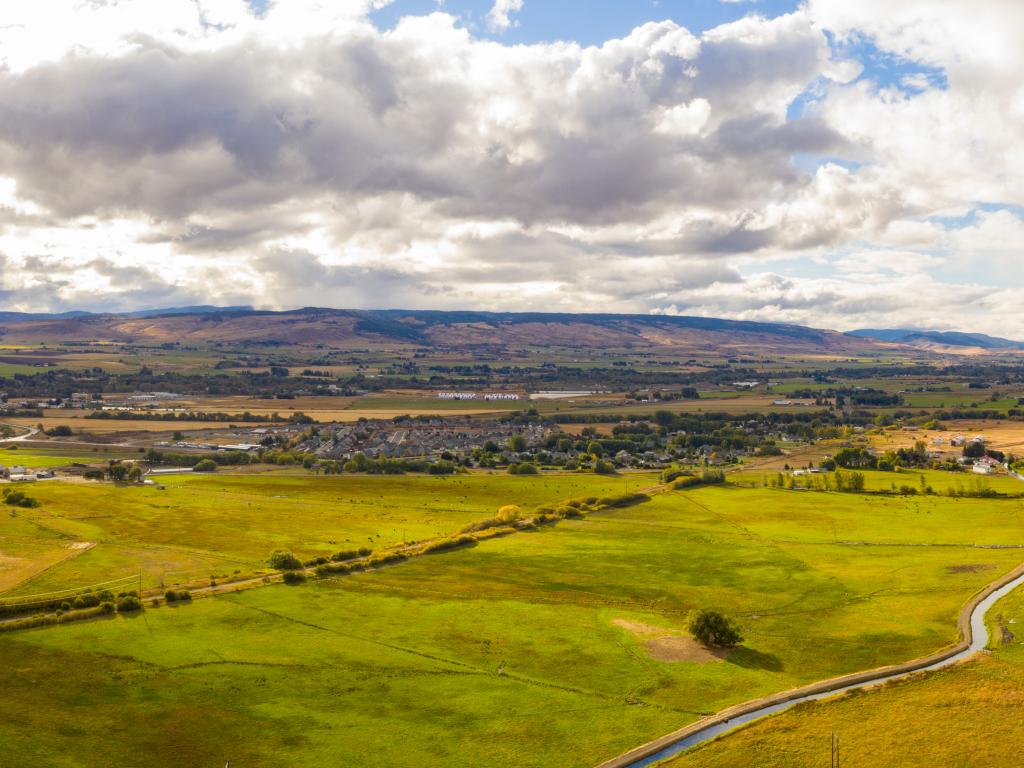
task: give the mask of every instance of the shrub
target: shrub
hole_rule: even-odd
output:
[[[142,601],[136,595],[127,594],[118,598],[116,602],[116,610],[120,613],[126,613],[141,610],[143,607]]]
[[[514,505],[506,505],[499,508],[496,518],[499,522],[504,523],[513,522],[520,519],[522,514],[520,506]]]
[[[104,478],[104,472],[101,470],[94,470],[86,470],[83,474],[84,479],[102,481]]]
[[[369,548],[365,547],[353,550],[346,550],[340,551],[331,556],[330,560],[334,562],[339,562],[369,556],[373,550]]]
[[[702,473],[701,479],[704,484],[721,484],[726,482],[725,474],[722,470],[712,469],[705,469]]]
[[[272,568],[279,570],[297,570],[302,568],[302,562],[293,554],[287,550],[275,550],[271,555],[269,559],[269,563]]]
[[[114,602],[110,601],[104,601],[99,606],[103,614],[112,614],[115,610],[115,606]]]
[[[296,585],[306,582],[307,578],[305,573],[301,571],[288,571],[284,573],[283,580],[285,584]]]
[[[719,612],[707,609],[694,612],[689,621],[689,630],[696,640],[709,647],[731,647],[740,643],[743,639],[738,627],[729,619]]]
[[[178,601],[178,593],[174,590],[167,590],[164,595],[166,602],[170,603]]]
[[[523,462],[521,463],[514,463],[509,466],[508,473],[512,475],[537,475],[538,471],[536,465],[530,462]]]
[[[477,541],[471,536],[465,534],[457,536],[443,539],[425,544],[418,550],[422,554],[446,551],[473,544]]]
[[[34,498],[29,496],[22,491],[8,488],[3,490],[4,503],[11,506],[15,506],[25,508],[34,508],[39,506],[39,502]]]
[[[686,470],[683,470],[677,467],[671,467],[664,470],[661,474],[661,483],[671,483],[681,477],[688,476],[692,476],[692,473]]]
[[[214,472],[217,468],[216,462],[211,459],[206,458],[201,460],[193,466],[193,471],[198,472]]]

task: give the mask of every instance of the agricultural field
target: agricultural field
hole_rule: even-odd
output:
[[[969,471],[953,472],[925,469],[902,469],[897,472],[888,472],[868,470],[857,470],[864,476],[864,489],[868,491],[901,492],[908,491],[913,494],[925,494],[929,487],[933,493],[943,495],[979,495],[988,491],[1007,496],[1024,496],[1024,482],[1012,476],[1005,474],[980,476]],[[764,467],[735,473],[732,477],[739,483],[755,486],[766,486],[778,472]]]
[[[22,465],[31,468],[46,468],[63,467],[75,464],[93,464],[105,462],[113,458],[129,458],[132,454],[128,451],[114,447],[109,449],[96,447],[49,450],[26,444],[0,444],[0,466]]]
[[[239,764],[257,766],[319,762],[408,766],[589,766],[733,703],[827,677],[921,656],[956,641],[955,613],[974,591],[1024,561],[1024,504],[1017,500],[926,499],[720,487],[655,494],[650,501],[413,560],[374,572],[319,580],[298,587],[270,586],[109,619],[0,635],[0,683],[20,704],[0,714],[0,736],[14,765],[126,765],[143,753],[149,765]],[[40,509],[66,509],[36,522],[84,536],[75,526],[107,526],[116,537],[159,543],[161,537],[251,558],[284,544],[306,555],[331,549],[322,537],[386,540],[405,524],[421,537],[448,530],[510,501],[528,505],[578,495],[601,481],[620,494],[628,481],[577,476],[526,478],[484,475],[471,478],[336,478],[316,492],[324,478],[180,478],[163,492],[147,489],[130,503],[122,498],[113,521],[75,521],[58,497],[48,498]],[[736,617],[746,640],[731,652],[709,653],[684,630],[690,610],[712,606]],[[181,526],[170,526],[160,498],[174,500]],[[132,723],[110,739],[111,722]],[[14,525],[34,525],[20,510]],[[98,546],[70,562],[81,564]]]
[[[70,426],[78,439],[85,435],[108,435],[120,433],[136,433],[140,436],[152,434],[207,430],[228,426],[224,423],[203,421],[168,421],[140,419],[98,419],[86,418],[89,411],[66,409],[47,409],[43,417],[9,417],[4,419],[4,423],[25,429],[41,426],[45,430],[63,426]],[[258,427],[260,422],[247,422],[246,426]],[[67,442],[76,442],[75,438],[68,438]],[[282,408],[282,416],[286,414]]]
[[[655,476],[642,474],[608,478],[591,475],[547,475],[535,479],[483,474],[447,477],[364,476],[320,477],[288,470],[270,473],[208,476],[188,474],[159,477],[160,486],[120,486],[90,482],[41,482],[28,489],[41,506],[0,515],[0,555],[27,561],[18,572],[31,571],[35,548],[44,547],[44,559],[74,543],[96,545],[35,577],[21,581],[11,594],[34,594],[93,584],[142,572],[145,588],[264,570],[270,551],[287,548],[306,559],[350,548],[390,546],[401,542],[448,536],[469,523],[493,517],[499,507],[513,503],[528,511],[540,505],[577,497],[618,495],[655,484]]]
[[[1020,628],[1024,628],[1024,597],[1018,590],[997,603],[989,613],[990,653],[938,672],[819,702],[799,705],[791,710],[756,723],[660,764],[666,768],[731,768],[737,765],[754,765],[763,768],[809,768],[822,765],[833,732],[840,738],[841,764],[853,768],[885,765],[898,766],[1012,766],[1020,764],[1020,746],[1024,741],[1024,720],[1019,716],[1024,699],[1024,649]]]

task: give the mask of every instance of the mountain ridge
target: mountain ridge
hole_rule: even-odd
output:
[[[356,348],[381,345],[469,350],[542,347],[671,351],[673,355],[687,354],[736,356],[877,354],[901,350],[921,354],[986,349],[996,353],[1024,349],[1024,344],[976,334],[906,330],[860,330],[847,333],[792,324],[680,315],[595,313],[507,312],[464,310],[345,309],[308,307],[286,310],[257,309],[252,307],[199,305],[112,313],[69,312],[36,314],[0,311],[0,333],[7,341],[236,344],[286,344]]]
[[[863,338],[871,338],[892,343],[911,344],[928,343],[954,347],[969,347],[987,350],[1024,350],[1024,342],[984,334],[953,331],[938,331],[919,329],[858,329],[847,333]]]

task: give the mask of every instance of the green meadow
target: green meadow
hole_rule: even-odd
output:
[[[1019,766],[1020,745],[1024,742],[1024,719],[1020,718],[1024,697],[1024,593],[1019,589],[997,603],[989,613],[990,652],[956,666],[903,681],[810,704],[802,704],[786,712],[755,723],[659,765],[674,768],[730,768],[739,764],[770,768],[810,768],[821,765],[828,754],[831,733],[839,735],[843,766]]]
[[[253,475],[172,475],[159,478],[160,487],[120,487],[105,483],[40,482],[24,489],[40,502],[39,508],[14,510],[0,516],[0,576],[7,556],[23,568],[32,548],[66,549],[72,542],[90,542],[95,546],[19,584],[13,594],[33,594],[87,585],[142,572],[144,588],[262,569],[271,550],[288,548],[304,559],[360,547],[376,548],[449,535],[471,522],[493,517],[499,507],[516,503],[527,512],[540,505],[576,497],[617,495],[655,484],[656,476],[643,474],[613,477],[564,473],[533,478],[478,474],[444,477],[386,476],[322,476],[272,473]]]
[[[0,738],[10,765],[100,766],[293,765],[324,761],[342,765],[437,766],[589,766],[733,703],[812,681],[925,654],[956,641],[955,615],[970,594],[1024,560],[1019,534],[1024,508],[1020,501],[895,497],[712,487],[656,495],[648,502],[407,561],[389,568],[291,586],[270,586],[109,619],[0,635],[0,684],[20,706],[0,711]],[[175,478],[164,492],[144,488],[134,503],[102,524],[126,539],[163,530],[167,539],[255,558],[274,546],[290,545],[303,555],[329,550],[322,538],[385,539],[400,521],[419,537],[450,530],[504,503],[540,504],[578,495],[602,481],[591,477],[354,478],[282,478],[256,478]],[[709,606],[734,616],[746,637],[741,647],[717,657],[695,654],[684,628],[689,611]],[[172,499],[199,531],[169,530],[155,499]],[[210,524],[218,513],[233,516],[232,537]],[[607,492],[623,492],[624,479],[612,477]],[[59,507],[53,497],[41,509]]]

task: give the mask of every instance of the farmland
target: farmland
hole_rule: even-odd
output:
[[[628,479],[554,474],[534,481],[507,476],[314,478],[286,473],[213,477],[190,475],[161,477],[160,486],[122,487],[96,483],[42,483],[31,489],[40,506],[0,517],[0,552],[23,558],[22,548],[49,542],[59,550],[72,541],[97,543],[89,552],[20,585],[18,593],[36,593],[82,586],[142,572],[144,587],[263,570],[267,556],[274,549],[289,549],[304,557],[328,555],[341,549],[384,546],[447,535],[472,522],[490,517],[503,505],[516,504],[528,511],[543,503],[582,496],[604,496],[648,486],[655,480],[651,475],[632,475]]]
[[[839,736],[843,766],[902,765],[975,765],[1008,766],[1017,764],[1024,731],[1019,709],[1024,698],[1024,651],[1015,634],[1024,619],[1024,598],[1017,592],[998,602],[989,615],[992,654],[955,667],[870,690],[798,707],[697,748],[664,764],[668,768],[725,768],[748,763],[769,768],[802,768],[821,765],[832,732]]]
[[[441,326],[433,316],[404,321],[311,311],[282,324],[276,314],[63,323],[57,340],[35,324],[0,372],[4,431],[0,465],[30,469],[0,484],[0,606],[0,683],[19,705],[0,714],[0,737],[11,765],[166,765],[386,764],[400,766],[591,766],[731,705],[831,677],[920,657],[956,642],[956,612],[971,595],[1024,561],[1024,484],[1010,470],[1024,471],[1024,373],[1015,360],[943,362],[918,350],[817,332],[765,327],[716,329],[717,347],[682,320],[656,320],[657,333],[594,318],[536,326],[489,319]],[[989,660],[885,689],[894,724],[917,696],[939,721],[943,696],[971,703],[976,723],[990,722],[985,697],[968,695],[972,684],[1012,695],[1009,645]],[[830,705],[795,710],[769,755],[740,733],[700,751],[727,766],[753,756],[781,766],[813,754]],[[692,612],[710,608],[734,621],[744,639],[735,647],[700,644],[690,626]],[[868,693],[835,703],[843,731],[854,731],[863,716],[848,703],[875,700]],[[838,493],[839,472],[818,473],[843,451],[865,461],[836,465],[859,483]],[[114,592],[140,588],[142,606],[117,606],[129,594],[98,596],[112,579]],[[639,492],[649,494],[622,507],[585,502]],[[899,761],[889,745],[865,740],[866,754]],[[445,391],[474,392],[472,400],[440,399]],[[520,400],[486,400],[491,392],[516,393]]]
[[[230,761],[259,766],[299,759],[402,765],[590,765],[727,705],[810,681],[921,655],[955,641],[955,613],[972,592],[1023,560],[1020,550],[992,546],[1017,544],[1024,507],[1019,501],[929,498],[911,506],[903,498],[714,487],[655,495],[650,502],[418,559],[381,571],[322,580],[298,587],[273,586],[124,617],[0,636],[0,683],[25,705],[0,717],[0,736],[22,765],[45,753],[54,764],[74,764],[74,755],[90,755],[88,765],[121,764],[141,749],[155,766]],[[258,558],[273,546],[288,545],[304,553],[324,552],[344,540],[390,538],[405,524],[410,538],[449,531],[507,501],[528,505],[602,489],[622,491],[624,480],[582,476],[519,478],[486,475],[470,478],[309,478],[262,476],[168,479],[166,491],[146,489],[116,502],[124,521],[72,520],[59,492],[44,498],[45,526],[83,536],[110,536],[158,549],[171,539],[237,558]],[[697,652],[683,627],[689,610],[714,605],[739,619],[746,641],[729,655],[708,658]],[[134,725],[113,741],[95,726],[119,713]],[[160,495],[176,508],[181,527],[168,526],[168,512],[152,506]],[[43,750],[30,735],[43,728],[56,733]],[[99,545],[70,562],[70,569],[103,554]],[[383,489],[405,506],[380,509]],[[32,525],[20,512],[14,523]],[[98,495],[88,507],[105,506]]]

